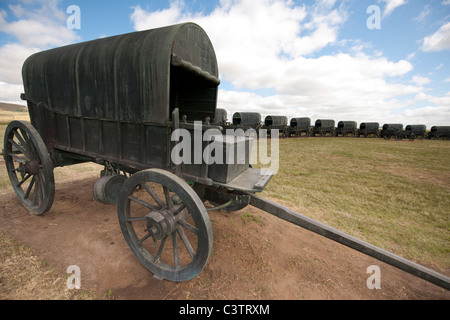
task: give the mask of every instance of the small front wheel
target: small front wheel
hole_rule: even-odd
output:
[[[211,253],[213,240],[211,223],[205,207],[195,191],[184,181],[175,175],[167,171],[159,169],[147,169],[133,175],[124,182],[120,191],[118,199],[118,213],[120,226],[125,239],[131,249],[141,263],[159,279],[166,279],[172,281],[187,281],[199,274],[209,259]]]

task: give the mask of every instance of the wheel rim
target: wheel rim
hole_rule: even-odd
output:
[[[151,169],[138,172],[129,178],[122,186],[118,200],[118,206],[119,222],[126,241],[138,260],[159,279],[166,279],[172,281],[184,281],[192,279],[201,271],[208,261],[212,247],[212,229],[208,214],[201,200],[191,187],[181,179],[167,171],[156,169]]]
[[[20,121],[12,121],[6,130],[4,145],[4,157],[9,177],[14,190],[17,196],[24,206],[33,214],[39,215],[49,210],[52,205],[54,197],[54,184],[53,163],[49,155],[46,147],[38,132],[28,123]]]

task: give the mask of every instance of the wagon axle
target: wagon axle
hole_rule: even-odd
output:
[[[20,162],[19,167],[16,171],[20,172],[22,175],[23,177],[25,174],[36,175],[39,173],[39,169],[42,169],[42,166],[35,160],[28,160],[24,162]]]
[[[149,212],[146,216],[148,218],[147,227],[148,235],[151,236],[155,243],[159,240],[161,240],[171,234],[174,233],[179,226],[180,221],[185,220],[187,215],[185,212],[184,207],[180,206],[175,212],[180,210],[178,209],[184,209],[176,215],[167,210],[153,211]]]

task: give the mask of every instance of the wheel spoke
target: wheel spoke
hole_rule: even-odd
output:
[[[178,223],[187,229],[195,234],[199,234],[199,229],[193,226],[187,222],[185,221],[187,220],[181,219],[177,221]]]
[[[161,209],[166,207],[166,205],[154,192],[147,184],[144,183],[140,185],[150,194],[150,195],[157,203],[160,207]]]
[[[150,204],[144,201],[133,196],[129,196],[128,199],[141,205],[151,210],[157,210],[157,208]]]
[[[161,241],[160,245],[158,249],[158,251],[155,257],[155,263],[159,262],[160,258],[166,242],[168,236],[165,236]]]
[[[163,187],[165,197],[168,210],[169,208],[170,210],[173,206],[173,204],[170,194],[169,189],[167,187]]]
[[[180,227],[176,229],[185,246],[191,258],[194,258],[195,253],[193,248],[185,234],[183,229]]]
[[[29,159],[31,159],[31,156],[25,146],[26,145],[16,143],[13,139],[8,139],[8,140],[11,144],[11,145],[17,149]],[[8,155],[15,157],[15,156],[20,157],[15,153],[13,152]]]
[[[8,155],[16,159],[17,162],[20,162],[25,163],[28,159],[25,158],[16,154],[11,152],[12,153],[8,153]]]
[[[151,236],[150,232],[148,233],[141,239],[137,242],[137,245],[141,245],[143,241],[144,241],[150,237]]]
[[[33,198],[33,205],[36,205],[37,203],[37,198],[39,187],[40,181],[38,178],[35,183],[34,193]]]
[[[179,260],[178,246],[177,241],[177,234],[178,233],[174,232],[172,234],[173,256],[174,254],[174,265],[175,269],[178,269],[180,267]]]
[[[146,216],[142,216],[144,217],[131,217],[126,219],[126,221],[130,222],[143,221],[148,221],[150,218]]]
[[[176,210],[172,212],[171,210],[170,212],[171,214],[176,217],[180,212],[186,208],[187,207],[183,204],[179,206]]]
[[[27,174],[16,186],[18,187],[20,186],[25,182],[32,176],[31,174]]]
[[[30,184],[27,189],[27,190],[24,196],[24,199],[27,199],[34,185],[36,179],[36,175],[35,177],[34,175],[30,183]]]

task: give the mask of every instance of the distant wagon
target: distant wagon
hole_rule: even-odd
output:
[[[380,132],[380,137],[386,139],[384,140],[388,140],[392,138],[392,137],[396,137],[397,133],[402,131],[403,129],[403,124],[384,124],[381,131]]]
[[[396,138],[397,140],[408,139],[411,141],[413,141],[418,138],[423,139],[426,137],[426,133],[427,129],[426,125],[421,124],[417,125],[406,125],[405,130],[401,131],[396,134]]]
[[[254,112],[235,112],[233,115],[231,124],[226,127],[234,130],[240,129],[249,135],[253,136],[255,134],[250,134],[251,131],[256,132],[256,136],[259,136],[259,132],[262,127],[261,118],[262,120],[261,114]]]
[[[434,126],[432,127],[431,127],[428,137],[429,139],[448,140],[450,139],[450,126]]]
[[[224,109],[217,108],[213,119],[211,122],[213,124],[221,126],[226,126],[227,124],[227,111]]]
[[[361,137],[361,135],[365,137],[378,137],[380,136],[379,123],[377,122],[364,122],[360,124],[360,127],[357,133],[358,137]]]
[[[271,130],[278,130],[281,137],[285,138],[289,136],[289,133],[288,118],[285,116],[267,115],[265,118],[263,129],[267,130],[267,135],[271,135]]]
[[[355,121],[339,121],[336,130],[336,136],[342,135],[340,136],[345,137],[349,135],[350,133],[352,136],[356,136],[357,129],[357,122]]]
[[[331,137],[335,136],[336,129],[335,126],[335,122],[334,120],[322,119],[317,119],[314,126],[312,129],[312,136],[316,136],[317,134],[321,137],[323,137],[327,135],[327,134]]]
[[[299,137],[303,134],[308,137],[311,135],[311,119],[307,117],[303,117],[301,118],[292,118],[290,122],[289,131],[289,135],[294,135],[295,137]]]

